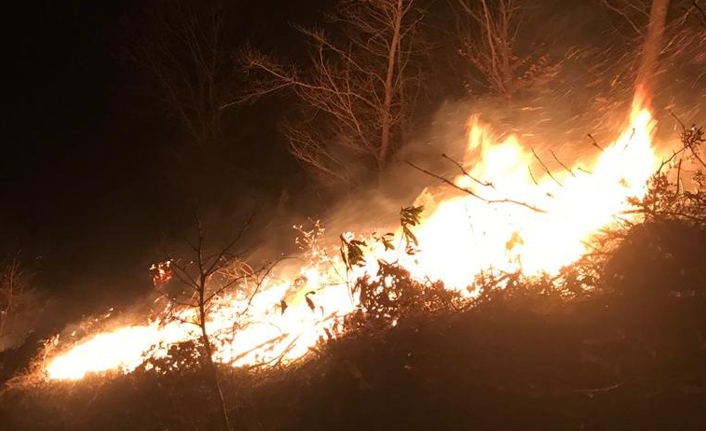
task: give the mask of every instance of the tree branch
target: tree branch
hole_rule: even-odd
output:
[[[447,179],[440,175],[433,173],[414,164],[412,162],[406,161],[406,163],[415,169],[427,175],[437,179],[454,188],[470,195],[488,204],[512,204],[522,206],[535,212],[542,213],[546,213],[546,211],[527,203],[511,199],[487,199],[477,194],[469,189],[458,186],[454,182]]]

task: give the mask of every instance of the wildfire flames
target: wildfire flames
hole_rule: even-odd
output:
[[[473,192],[475,196],[455,189],[447,191],[444,198],[429,192],[423,193],[416,203],[425,207],[423,217],[415,232],[420,249],[413,255],[372,244],[366,263],[349,273],[334,246],[316,243],[316,233],[309,233],[304,265],[295,281],[269,276],[256,296],[246,291],[222,298],[212,305],[207,322],[215,346],[214,360],[236,366],[262,366],[288,362],[304,356],[323,334],[334,337],[340,331],[342,318],[356,309],[358,300],[350,289],[350,281],[364,274],[376,275],[378,258],[398,262],[421,280],[442,280],[448,288],[472,295],[466,288],[482,270],[493,268],[508,271],[521,271],[525,274],[554,273],[585,255],[592,234],[609,224],[628,209],[627,197],[644,197],[647,183],[658,161],[651,143],[655,124],[650,112],[637,98],[627,127],[615,142],[596,151],[597,159],[569,166],[556,159],[551,170],[532,149],[524,146],[513,136],[500,140],[476,115],[469,120],[467,156],[463,164],[467,172],[455,179],[456,186]],[[82,379],[86,374],[116,370],[129,373],[150,357],[165,356],[170,344],[199,338],[199,327],[182,323],[197,318],[195,310],[180,311],[177,319],[159,318],[145,325],[128,326],[94,335],[47,361],[46,372],[50,379]]]

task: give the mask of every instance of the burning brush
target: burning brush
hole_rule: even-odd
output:
[[[361,291],[355,289],[356,280],[365,277],[385,287],[381,268],[393,261],[421,283],[443,282],[444,287],[467,297],[474,297],[473,282],[482,271],[494,270],[527,275],[555,274],[589,252],[591,237],[617,220],[629,217],[630,199],[640,199],[646,195],[648,181],[659,164],[652,142],[656,123],[642,98],[637,96],[626,128],[611,145],[600,146],[596,159],[569,164],[552,154],[556,169],[545,163],[546,156],[524,146],[513,136],[501,138],[476,115],[469,121],[466,153],[473,156],[458,164],[459,174],[454,180],[434,175],[445,182],[444,194],[423,192],[413,206],[402,211],[402,225],[384,235],[356,236],[349,233],[340,237],[341,243],[323,244],[320,225],[309,232],[300,227],[301,267],[293,278],[279,277],[274,270],[255,278],[253,272],[224,289],[224,273],[234,261],[224,261],[217,271],[191,274],[170,260],[152,266],[152,279],[161,291],[177,279],[195,281],[196,297],[200,288],[210,292],[207,302],[188,307],[173,307],[147,324],[126,326],[92,335],[48,359],[45,370],[49,379],[80,379],[87,374],[117,370],[128,373],[151,357],[166,356],[170,345],[190,340],[208,340],[212,361],[240,367],[258,367],[285,364],[305,356],[323,338],[339,337],[346,317],[360,310]]]

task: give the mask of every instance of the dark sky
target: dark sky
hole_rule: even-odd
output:
[[[2,187],[4,247],[22,249],[24,259],[39,258],[37,265],[41,279],[51,291],[70,291],[71,283],[83,277],[76,275],[92,266],[97,268],[108,255],[127,251],[130,241],[139,241],[149,223],[135,223],[141,212],[151,212],[146,157],[134,157],[140,152],[155,153],[137,133],[140,126],[128,124],[127,106],[117,103],[121,81],[113,60],[113,28],[126,2],[47,2],[25,3],[6,15],[7,40],[13,40],[6,65],[10,70],[10,90],[11,111],[8,116]]]
[[[8,74],[6,80],[1,193],[0,237],[3,254],[17,251],[38,270],[38,284],[66,303],[68,314],[90,312],[105,305],[130,300],[149,288],[146,270],[165,232],[184,206],[175,192],[165,193],[164,172],[170,170],[169,146],[182,136],[160,112],[135,94],[140,71],[128,68],[119,60],[124,21],[140,11],[142,2],[122,0],[80,1],[46,1],[18,2],[3,14],[3,39],[9,44],[4,53],[3,67]],[[261,133],[275,127],[268,112],[253,112],[248,120],[257,124],[238,139],[235,154],[256,154],[243,169],[259,172],[266,186],[258,194],[276,193],[284,178],[302,175],[273,132]],[[280,34],[291,30],[287,23],[309,19],[316,9],[307,2],[268,1],[246,2],[239,34],[276,41]]]

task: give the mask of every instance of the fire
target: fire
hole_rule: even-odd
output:
[[[76,347],[66,354],[55,358],[47,368],[48,377],[58,379],[82,379],[86,374],[113,370],[132,371],[144,361],[143,354],[149,350],[157,342],[177,342],[187,334],[175,325],[170,325],[164,328],[160,328],[154,324],[143,326],[131,326],[118,329],[112,332],[102,333],[96,335]]]
[[[484,269],[495,268],[510,272],[520,270],[528,276],[543,272],[554,273],[586,253],[586,242],[594,232],[610,223],[615,217],[628,208],[626,197],[644,197],[647,182],[654,170],[657,160],[651,144],[655,124],[649,111],[637,105],[631,116],[630,125],[612,145],[604,149],[592,166],[565,168],[538,178],[541,170],[530,171],[532,166],[544,163],[532,152],[522,147],[513,135],[499,142],[490,128],[474,116],[470,122],[468,153],[478,155],[479,161],[467,174],[457,177],[456,184],[463,188],[471,187],[484,200],[465,194],[438,202],[435,210],[422,225],[417,235],[424,248],[413,271],[416,275],[444,280],[447,286],[464,288],[472,282],[474,276]],[[485,183],[478,187],[474,179]]]
[[[358,302],[351,290],[351,280],[366,273],[373,275],[377,272],[377,257],[399,262],[418,278],[444,281],[446,287],[464,291],[482,270],[493,268],[527,274],[554,273],[585,255],[592,234],[609,224],[628,208],[627,197],[644,197],[647,182],[658,162],[651,142],[655,125],[651,113],[638,100],[634,104],[628,127],[613,144],[602,149],[593,163],[568,165],[556,159],[557,168],[550,170],[535,151],[524,146],[513,136],[501,139],[475,115],[469,120],[467,158],[462,165],[467,172],[454,180],[458,187],[472,191],[476,196],[456,190],[440,199],[430,192],[423,193],[416,204],[425,204],[425,217],[415,231],[421,249],[411,256],[402,252],[371,246],[369,252],[376,258],[368,258],[364,265],[348,274],[335,246],[318,245],[307,250],[305,264],[295,281],[269,276],[257,295],[241,292],[219,299],[210,310],[207,324],[215,346],[214,360],[236,366],[263,366],[289,362],[304,356],[325,333],[328,337],[338,335],[342,318],[356,309]],[[82,379],[86,374],[113,371],[131,372],[148,358],[166,355],[168,346],[180,341],[199,338],[197,326],[181,323],[196,318],[193,310],[181,311],[178,320],[157,319],[145,325],[128,326],[97,334],[51,359],[45,368],[49,379]]]

